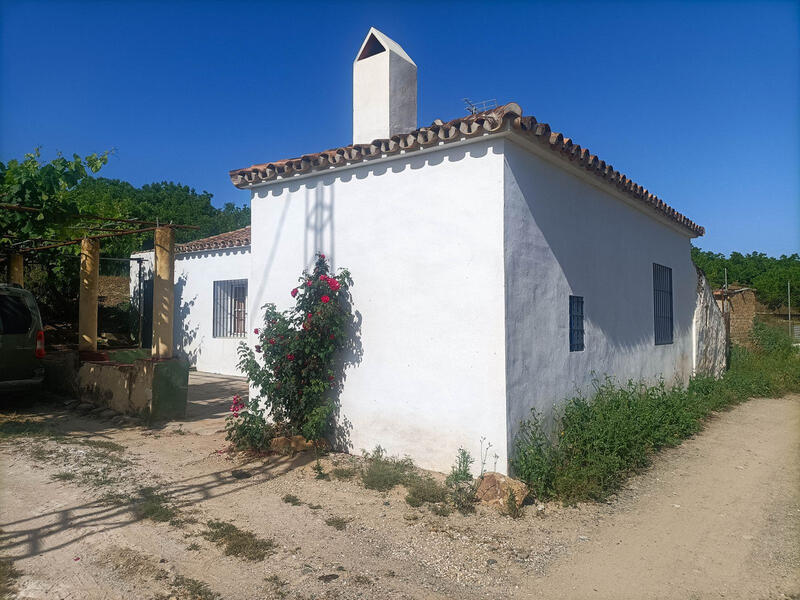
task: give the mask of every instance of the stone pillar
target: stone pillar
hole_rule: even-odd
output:
[[[156,229],[154,239],[153,323],[152,352],[152,358],[173,358],[174,280],[174,228],[167,226],[163,226]]]
[[[23,256],[20,254],[13,254],[9,256],[8,277],[8,281],[12,284],[17,284],[22,287],[24,285],[23,262]]]
[[[99,262],[100,246],[100,240],[84,238],[81,243],[80,264],[79,328],[79,351],[97,351],[98,300]]]

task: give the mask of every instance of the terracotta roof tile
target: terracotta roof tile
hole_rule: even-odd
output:
[[[547,123],[539,123],[533,116],[523,116],[521,107],[514,102],[490,110],[445,122],[437,120],[429,126],[385,139],[379,139],[367,144],[355,144],[295,158],[254,165],[229,172],[232,183],[240,189],[246,189],[254,185],[275,180],[279,178],[371,160],[405,151],[409,152],[434,145],[506,131],[512,131],[549,149],[562,159],[588,171],[625,194],[641,202],[686,228],[695,235],[701,236],[706,232],[703,228],[669,206],[660,199],[616,170],[610,165],[560,133],[552,131]]]
[[[175,250],[178,254],[205,250],[230,248],[247,246],[251,243],[250,226],[243,228],[177,245]]]

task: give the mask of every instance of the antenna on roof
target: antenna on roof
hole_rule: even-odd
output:
[[[496,99],[485,100],[478,102],[473,102],[468,98],[463,98],[464,103],[466,104],[465,108],[467,112],[473,115],[478,113],[497,108],[497,103]]]

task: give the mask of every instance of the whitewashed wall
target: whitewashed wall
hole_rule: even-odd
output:
[[[330,257],[335,267],[349,267],[355,282],[352,292],[355,309],[361,314],[362,362],[349,370],[341,398],[341,421],[351,451],[382,446],[392,454],[409,454],[423,467],[448,470],[460,445],[477,457],[482,436],[498,451],[501,470],[506,463],[503,231],[503,159],[494,140],[413,153],[390,160],[259,186],[252,196],[252,271],[250,277],[251,325],[261,322],[260,306],[269,301],[288,309],[292,300],[289,294],[303,268],[310,265],[317,249]]]
[[[249,246],[219,250],[195,252],[177,255],[175,263],[175,297],[176,323],[175,338],[176,350],[188,358],[198,371],[231,375],[241,375],[236,366],[238,362],[237,347],[245,338],[213,338],[213,281],[248,279],[250,274],[250,255]],[[248,288],[248,309],[250,302],[250,292]]]
[[[174,340],[176,353],[187,358],[199,371],[230,375],[241,375],[236,366],[238,361],[237,346],[244,338],[213,338],[213,281],[247,279],[250,275],[250,247],[240,247],[221,250],[194,252],[176,255],[175,266],[175,319]],[[145,257],[145,277],[152,277],[152,252],[132,255]],[[139,270],[135,263],[131,265],[131,296],[136,299],[136,277]],[[250,301],[250,293],[248,289],[248,306]]]
[[[508,140],[505,146],[505,248],[507,335],[506,343],[509,445],[520,422],[533,407],[548,419],[553,418],[553,403],[591,389],[592,378],[612,375],[621,381],[637,379],[687,382],[692,372],[692,326],[697,278],[690,256],[690,237],[659,221],[548,160]],[[654,340],[653,262],[672,268],[673,283],[674,343],[656,346]],[[585,350],[576,353],[569,350],[569,295],[584,296]]]

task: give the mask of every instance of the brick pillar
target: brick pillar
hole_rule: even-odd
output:
[[[9,257],[8,278],[9,283],[24,286],[23,256],[20,254],[13,254]]]
[[[174,349],[173,342],[174,296],[174,228],[167,226],[157,228],[154,237],[154,270],[152,358],[172,358]]]
[[[98,300],[99,262],[100,244],[99,240],[84,238],[81,243],[80,264],[79,328],[79,351],[97,351]]]

